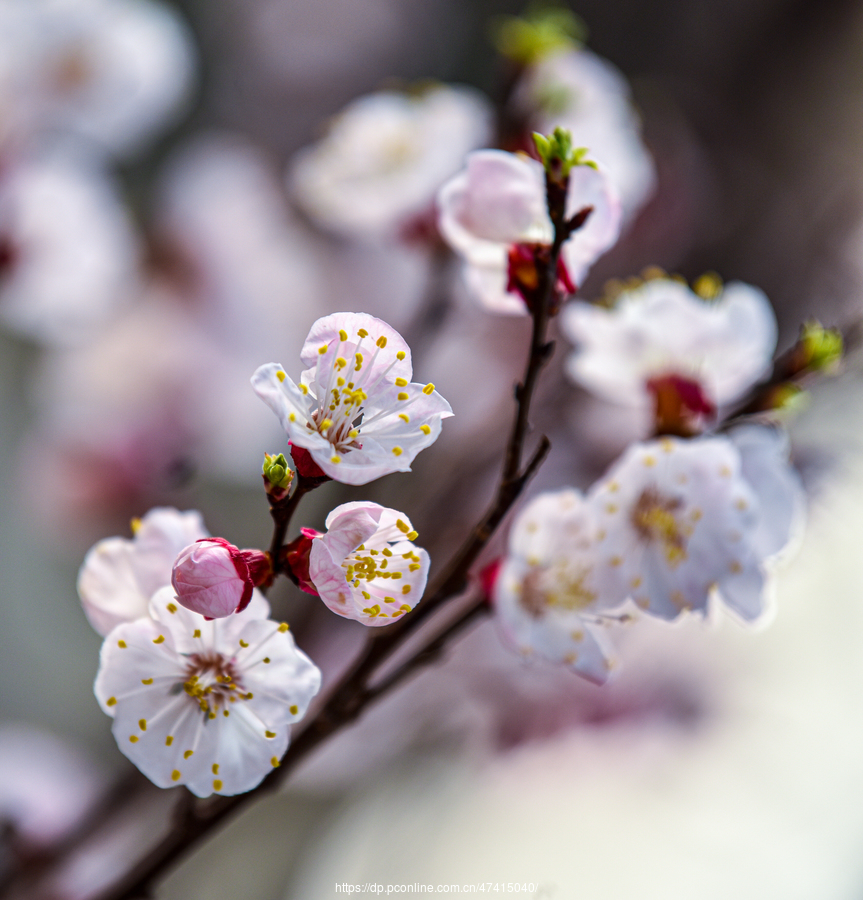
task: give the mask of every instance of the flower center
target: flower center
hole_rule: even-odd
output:
[[[356,343],[349,342],[346,331],[340,331],[339,342],[335,346],[335,355],[330,366],[325,368],[321,365],[333,344],[323,345],[319,348],[319,357],[315,379],[319,408],[312,413],[309,427],[315,429],[339,452],[361,448],[357,442],[363,413],[363,405],[369,398],[369,392],[375,389],[394,364],[395,359],[385,371],[379,372],[373,383],[369,383],[370,372],[374,371],[378,353],[388,345],[386,337],[381,336],[375,342],[371,358],[367,359],[363,349],[364,341],[370,336],[365,329],[358,329]],[[404,358],[404,353],[399,353],[397,359]]]
[[[219,710],[236,701],[237,698],[246,699],[250,696],[244,692],[232,660],[215,651],[203,654],[192,654],[189,658],[182,689],[197,702],[203,712],[213,719]]]
[[[696,380],[672,373],[654,376],[646,382],[646,388],[653,397],[656,423],[655,429],[657,434],[668,434],[688,437],[698,432],[698,425],[705,417],[709,418],[715,415],[716,407],[708,397],[702,385]]]
[[[572,612],[584,610],[594,603],[598,595],[587,587],[586,582],[592,567],[574,565],[570,560],[562,559],[557,561],[548,569],[535,568],[525,577],[520,598],[520,602],[525,611],[534,618],[541,618],[550,607]]]
[[[670,567],[674,568],[687,557],[685,538],[675,513],[679,512],[682,502],[679,498],[663,497],[654,486],[644,490],[633,508],[631,521],[637,533],[646,541],[659,543],[663,549],[666,560]]]

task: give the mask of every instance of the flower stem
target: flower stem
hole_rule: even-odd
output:
[[[270,508],[270,514],[274,523],[274,529],[269,551],[274,576],[278,575],[283,569],[281,554],[290,522],[304,495],[314,489],[315,485],[311,484],[297,472],[295,487],[289,498],[283,503],[274,504]]]

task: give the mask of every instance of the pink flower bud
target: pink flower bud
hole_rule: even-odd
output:
[[[260,550],[240,550],[224,538],[202,538],[184,549],[178,556],[173,566],[172,583],[178,600],[183,606],[208,618],[220,618],[245,609],[251,599],[253,588],[266,583],[271,579],[272,568],[268,556]]]

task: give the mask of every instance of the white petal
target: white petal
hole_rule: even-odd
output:
[[[752,540],[752,545],[759,558],[766,559],[778,554],[801,533],[805,518],[805,496],[799,476],[789,462],[788,437],[779,429],[756,425],[745,425],[731,430],[729,437],[740,452],[742,473],[758,497],[760,515],[757,530]]]
[[[592,211],[584,225],[567,240],[562,249],[562,257],[566,264],[570,276],[576,284],[580,284],[597,258],[615,244],[620,231],[622,214],[620,201],[605,172],[587,165],[578,165],[571,170],[567,199],[567,215],[571,215],[588,206],[592,207]]]

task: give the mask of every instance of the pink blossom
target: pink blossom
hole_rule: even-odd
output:
[[[413,609],[421,598],[425,588],[430,561],[427,552],[411,543],[418,537],[408,518],[402,513],[371,502],[344,503],[332,511],[326,519],[327,533],[312,540],[309,552],[309,577],[322,600],[332,611],[370,626],[387,625]]]
[[[330,478],[346,484],[364,484],[395,471],[408,471],[415,456],[435,441],[440,433],[442,419],[452,415],[451,406],[431,385],[411,382],[413,373],[409,346],[397,331],[384,322],[365,313],[336,313],[318,320],[309,332],[300,358],[307,367],[296,384],[279,363],[269,363],[258,368],[251,381],[256,392],[278,416],[292,446],[292,455],[299,449],[307,450],[312,462]],[[294,457],[298,466],[309,464],[302,455]]]
[[[526,314],[524,301],[508,284],[508,253],[515,244],[552,244],[553,228],[547,209],[544,169],[538,161],[499,150],[480,150],[468,155],[465,169],[445,184],[438,194],[439,228],[444,239],[466,262],[465,278],[471,291],[485,307],[506,314]],[[588,207],[593,208],[586,221],[563,246],[561,258],[568,276],[575,285],[582,283],[594,261],[615,243],[620,229],[621,213],[619,201],[603,171],[586,165],[577,165],[570,171],[565,214],[569,217]]]

